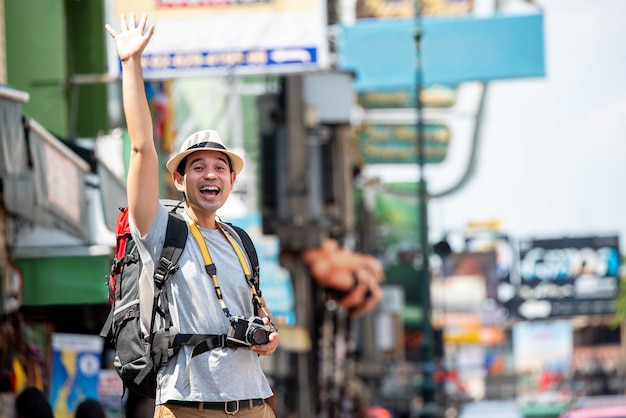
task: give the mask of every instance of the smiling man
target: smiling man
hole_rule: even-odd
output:
[[[246,417],[275,418],[274,413],[265,401],[273,393],[260,365],[259,355],[271,355],[278,347],[278,335],[264,302],[250,281],[250,262],[231,228],[217,219],[216,212],[227,200],[237,177],[244,167],[244,158],[226,148],[217,131],[203,130],[187,137],[178,151],[166,164],[176,188],[184,197],[183,215],[191,231],[175,272],[166,283],[168,306],[173,328],[181,334],[225,337],[216,345],[183,346],[158,372],[154,417],[224,417],[237,413]],[[145,93],[141,62],[142,53],[154,33],[154,26],[147,27],[147,16],[143,15],[138,22],[132,12],[128,20],[122,15],[120,32],[107,25],[106,29],[113,38],[122,64],[123,103],[131,145],[131,154],[127,183],[128,204],[131,230],[144,265],[148,267],[157,264],[163,247],[169,214],[159,199],[159,164],[153,136],[153,125]]]

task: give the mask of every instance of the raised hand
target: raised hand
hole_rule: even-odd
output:
[[[104,25],[107,31],[115,41],[116,49],[121,61],[125,61],[131,58],[140,59],[141,55],[151,38],[154,32],[154,25],[150,25],[146,31],[147,18],[147,14],[143,14],[137,25],[135,13],[131,12],[127,23],[125,14],[121,16],[121,29],[119,33],[109,24]]]

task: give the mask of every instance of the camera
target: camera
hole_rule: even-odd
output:
[[[242,316],[232,316],[230,319],[230,325],[227,336],[227,340],[244,346],[259,345],[266,344],[269,340],[271,329],[269,325],[265,325],[261,317],[255,316],[248,319]]]

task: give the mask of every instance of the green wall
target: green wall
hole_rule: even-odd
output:
[[[106,45],[104,23],[105,25],[104,8],[102,0],[66,0],[66,7],[68,43],[68,67],[71,74],[105,74],[107,70]],[[69,132],[82,137],[95,137],[100,131],[108,131],[107,98],[107,85],[102,83],[84,84],[79,87],[72,103],[71,109],[77,113],[73,116],[70,112],[70,122],[75,119],[74,129]]]
[[[52,133],[61,137],[80,136],[95,136],[98,131],[107,129],[106,85],[82,86],[76,90],[68,88],[71,74],[103,74],[106,69],[106,60],[104,34],[104,14],[102,0],[5,0],[6,47],[7,51],[7,81],[10,86],[26,92],[30,95],[30,101],[23,106],[23,113],[37,121]]]

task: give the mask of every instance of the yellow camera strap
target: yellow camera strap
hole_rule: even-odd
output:
[[[227,318],[232,317],[224,301],[221,289],[218,282],[216,267],[211,258],[209,250],[203,237],[196,223],[192,221],[190,224],[190,231],[197,243],[203,258],[205,265],[205,269],[212,281],[216,292],[216,295]],[[253,284],[252,276],[247,262],[239,246],[232,237],[221,228],[218,223],[218,227],[230,243],[236,253],[245,275],[246,280],[251,289],[253,296],[253,303],[257,303],[259,307],[262,307],[261,300],[256,291],[256,288]]]

